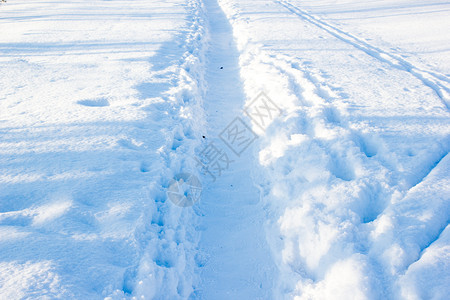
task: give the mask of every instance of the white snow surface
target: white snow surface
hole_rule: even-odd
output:
[[[172,0],[168,1],[120,0],[63,1],[59,0],[11,0],[0,6],[0,299],[447,299],[450,294],[450,111],[450,3],[445,1],[405,0],[358,1],[354,0]],[[189,173],[201,179],[203,189],[201,199],[191,207],[180,207],[171,202],[166,191],[178,173]],[[248,125],[256,139],[241,153],[233,153],[222,138],[227,126],[237,121]],[[213,144],[232,161],[214,180],[199,164],[198,158]],[[267,111],[263,128],[255,115],[245,113],[263,91],[277,110]]]

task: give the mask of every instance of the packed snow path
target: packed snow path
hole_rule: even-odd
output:
[[[205,187],[199,208],[202,214],[200,225],[202,236],[199,246],[201,261],[201,282],[198,295],[203,299],[270,299],[273,286],[273,276],[276,272],[266,240],[264,225],[267,218],[261,206],[259,191],[253,184],[251,177],[254,161],[251,145],[239,158],[228,150],[228,157],[235,161],[214,181],[209,177],[204,178]],[[207,56],[207,70],[206,74],[207,92],[205,99],[205,108],[207,116],[206,144],[212,143],[226,151],[226,146],[219,138],[219,134],[237,117],[245,118],[242,112],[246,97],[243,93],[239,70],[239,54],[236,48],[230,24],[215,0],[205,0],[205,6],[209,22],[210,46]]]

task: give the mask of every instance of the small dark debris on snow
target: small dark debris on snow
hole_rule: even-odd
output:
[[[223,65],[222,67],[219,68],[222,69],[223,69]]]

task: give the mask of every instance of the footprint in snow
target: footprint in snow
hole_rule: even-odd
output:
[[[97,99],[87,99],[78,101],[77,103],[84,106],[93,107],[102,107],[109,106],[110,104],[108,100],[104,98],[99,98]]]

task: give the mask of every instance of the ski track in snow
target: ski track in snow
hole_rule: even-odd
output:
[[[434,90],[447,108],[450,109],[450,79],[445,75],[430,71],[421,69],[414,66],[402,58],[381,49],[373,46],[359,38],[334,26],[313,16],[306,11],[295,6],[289,1],[275,1],[295,14],[309,22],[317,26],[343,41],[363,51],[369,55],[383,62],[387,63],[391,67],[407,71],[420,80],[427,86]]]

